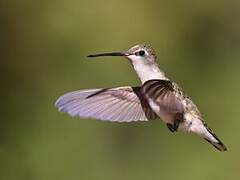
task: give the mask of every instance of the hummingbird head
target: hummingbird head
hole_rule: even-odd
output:
[[[90,57],[109,56],[123,56],[130,60],[133,63],[143,63],[143,62],[147,64],[155,63],[156,57],[157,59],[156,54],[154,50],[150,45],[144,44],[140,44],[132,47],[128,50],[124,52],[119,52],[103,53],[91,55],[87,56]]]
[[[142,83],[150,79],[166,79],[166,78],[163,72],[162,73],[158,67],[156,60],[157,59],[156,54],[152,47],[150,45],[144,44],[140,44],[132,47],[128,50],[123,52],[118,52],[104,53],[89,55],[88,57],[110,56],[122,56],[126,58],[130,61],[138,75]]]
[[[128,54],[127,58],[133,63],[140,63],[148,64],[155,63],[156,59],[157,59],[156,54],[154,50],[150,45],[144,44],[139,44],[129,49],[126,53]]]

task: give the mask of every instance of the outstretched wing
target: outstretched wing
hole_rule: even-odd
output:
[[[67,113],[72,116],[77,116],[87,118],[91,118],[109,121],[125,122],[138,121],[146,121],[151,119],[155,119],[157,116],[150,108],[147,102],[140,94],[140,87],[132,87],[126,86],[128,87],[108,88],[104,89],[100,89],[82,90],[68,93],[62,96],[56,101],[55,106],[61,111]]]
[[[146,82],[145,82],[142,87],[141,89],[141,93],[145,95],[145,96],[153,110],[160,116],[162,120],[168,123],[174,124],[174,121],[178,118],[182,118],[182,116],[184,112],[184,107],[181,101],[181,98],[174,89],[174,85],[171,81],[165,80],[150,80]],[[180,120],[182,119],[177,119]]]

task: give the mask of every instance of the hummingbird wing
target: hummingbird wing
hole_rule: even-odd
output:
[[[179,90],[175,90],[175,88],[177,89],[178,86],[172,82],[168,80],[162,80],[156,79],[158,80],[150,80],[144,83],[142,87],[141,88],[141,93],[145,95],[145,97],[148,101],[153,110],[159,115],[161,119],[167,123],[173,124],[174,125],[177,119],[178,120],[182,120],[184,111],[184,107],[180,98],[184,96],[177,94],[183,92]]]
[[[147,102],[140,93],[140,87],[134,87],[126,86],[128,87],[108,88],[104,89],[100,89],[82,90],[68,93],[62,96],[56,101],[55,106],[61,111],[67,113],[72,116],[77,116],[87,118],[93,118],[108,121],[126,122],[137,121],[146,121],[157,118],[157,115],[152,111]]]

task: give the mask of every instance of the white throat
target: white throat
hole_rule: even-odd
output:
[[[158,79],[167,80],[169,79],[165,76],[164,72],[161,71],[156,63],[150,64],[146,64],[142,61],[143,62],[136,61],[132,61],[133,66],[136,72],[142,83],[142,84],[147,81],[153,79]]]

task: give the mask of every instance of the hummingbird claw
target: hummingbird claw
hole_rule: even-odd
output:
[[[177,132],[179,125],[179,123],[182,121],[179,119],[177,119],[175,120],[173,125],[169,123],[167,123],[167,126],[168,128],[172,133]]]
[[[174,127],[175,126],[169,123],[166,124],[169,130],[173,133],[177,131],[178,130]]]

